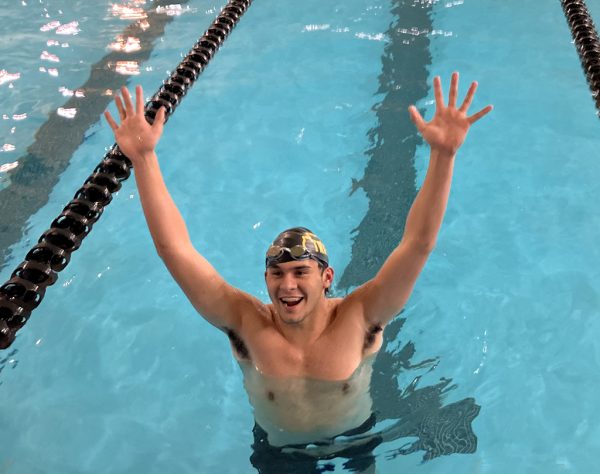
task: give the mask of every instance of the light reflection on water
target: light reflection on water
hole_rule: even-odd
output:
[[[140,39],[138,38],[129,36],[125,37],[121,35],[119,35],[116,40],[116,41],[110,44],[109,48],[114,51],[122,51],[126,53],[141,50]]]
[[[21,74],[17,72],[18,73],[9,73],[8,71],[4,70],[0,70],[0,85],[2,85],[6,83],[8,83],[12,86],[12,82],[17,80],[20,78]]]
[[[133,7],[126,5],[113,4],[111,11],[112,15],[119,18],[123,20],[139,20],[146,19],[147,15],[144,9],[140,7]]]
[[[138,37],[121,33],[115,34],[112,38],[105,36],[105,47],[97,48],[98,29],[90,27],[90,20],[94,12],[87,9],[84,17],[77,9],[69,10],[54,9],[41,0],[39,4],[30,4],[24,1],[21,5],[29,11],[30,15],[40,13],[43,22],[32,21],[30,24],[35,30],[28,33],[24,42],[25,48],[13,57],[9,53],[5,58],[6,69],[0,70],[0,85],[12,90],[13,94],[5,96],[4,110],[12,108],[14,114],[2,114],[24,117],[18,120],[30,119],[37,120],[48,115],[45,105],[42,110],[32,108],[35,103],[31,102],[26,105],[21,98],[32,86],[45,90],[38,95],[47,97],[44,101],[49,102],[59,115],[65,116],[64,110],[60,110],[60,97],[86,98],[85,90],[72,82],[73,73],[82,71],[82,65],[90,62],[89,58],[93,57],[87,49],[91,47],[96,51],[117,51],[126,54],[139,52],[144,46]],[[97,19],[105,21],[114,19],[127,25],[136,24],[140,30],[145,31],[151,26],[148,20],[150,15],[178,16],[187,13],[195,13],[194,9],[179,3],[155,7],[144,0],[107,2],[106,6],[101,7],[105,12]],[[0,153],[24,153],[31,132],[26,123],[9,132],[12,136],[9,143],[5,143],[0,149]],[[104,66],[118,74],[128,76],[136,76],[142,73],[139,62],[123,59]],[[19,28],[5,26],[4,34],[14,37]],[[58,77],[63,78],[64,83],[58,86],[55,81]],[[70,42],[58,40],[66,36],[73,38]],[[48,96],[47,91],[56,90],[58,95]],[[16,81],[26,79],[22,86],[18,86]],[[38,53],[32,53],[39,46]],[[73,15],[82,15],[77,18]]]

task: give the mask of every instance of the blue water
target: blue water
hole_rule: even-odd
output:
[[[392,440],[377,447],[377,473],[522,472],[594,472],[600,443],[600,416],[597,411],[600,315],[597,233],[600,221],[596,211],[598,120],[559,2],[467,0],[460,2],[421,2],[432,9],[429,79],[460,72],[462,94],[471,79],[480,83],[473,111],[492,102],[496,110],[474,126],[458,156],[451,198],[437,245],[406,308],[398,344],[414,343],[414,362],[437,357],[435,370],[400,370],[396,382],[404,388],[418,375],[420,388],[449,377],[455,387],[445,395],[444,405],[472,397],[482,410],[472,423],[478,441],[476,453],[445,455],[423,463],[423,451],[390,459],[390,454],[411,440]],[[0,473],[146,472],[250,472],[252,413],[226,339],[197,315],[155,255],[132,178],[128,180],[10,349],[0,374]],[[369,161],[369,130],[378,125],[374,108],[383,98],[378,90],[388,26],[395,20],[388,2],[355,0],[337,4],[283,1],[273,7],[257,0],[169,122],[158,152],[166,182],[188,225],[195,244],[229,282],[265,300],[262,253],[271,238],[285,227],[302,224],[316,231],[327,244],[338,278],[351,260],[352,236],[370,207],[363,189],[350,194],[353,179],[360,180]],[[17,161],[50,111],[65,103],[58,87],[76,88],[85,81],[90,67],[128,22],[112,15],[109,2],[51,4],[45,1],[8,6],[1,32],[0,68],[22,76],[0,86],[2,114],[0,142],[16,149],[0,153],[0,165]],[[4,280],[79,187],[113,140],[106,123],[94,125],[42,208],[32,216],[0,277]],[[221,5],[194,0],[167,28],[150,59],[130,83],[141,83],[149,95],[213,19]],[[62,36],[39,28],[52,20],[79,22],[79,34]],[[418,188],[426,169],[428,149],[421,145],[415,155]],[[60,56],[60,64],[39,59],[43,49]],[[419,104],[432,117],[432,91]],[[591,12],[600,18],[600,1],[588,1]],[[38,70],[56,66],[58,77]],[[70,44],[48,47],[48,39]],[[16,122],[11,116],[25,113],[27,119]]]

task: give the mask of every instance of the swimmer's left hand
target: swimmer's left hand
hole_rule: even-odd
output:
[[[493,110],[493,106],[489,105],[471,116],[466,115],[473,99],[478,83],[473,81],[460,108],[456,108],[456,102],[458,91],[458,82],[459,74],[455,71],[452,75],[450,89],[448,105],[445,105],[442,90],[440,76],[435,76],[434,81],[434,87],[436,106],[436,112],[431,122],[425,122],[414,105],[409,107],[410,117],[423,137],[428,143],[433,151],[437,151],[447,155],[454,156],[464,141],[471,125]]]
[[[106,119],[114,133],[118,145],[122,152],[131,160],[134,167],[148,156],[154,153],[155,148],[162,134],[165,115],[165,110],[162,106],[157,113],[153,124],[151,126],[145,119],[143,95],[142,87],[138,85],[136,89],[136,106],[134,107],[129,91],[125,86],[121,88],[122,99],[117,93],[115,101],[121,121],[120,126],[106,110],[104,114]]]

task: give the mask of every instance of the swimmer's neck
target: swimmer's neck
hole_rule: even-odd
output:
[[[323,296],[318,303],[316,307],[299,322],[290,321],[284,315],[280,315],[274,306],[270,305],[273,323],[280,334],[292,345],[300,349],[310,347],[322,335],[332,322],[335,316],[335,309],[338,302],[342,300],[338,298],[327,298]]]

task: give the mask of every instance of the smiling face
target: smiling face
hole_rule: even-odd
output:
[[[282,263],[268,267],[265,273],[265,278],[269,295],[276,311],[282,321],[287,324],[299,324],[315,311],[319,304],[325,300],[325,289],[330,287],[333,277],[333,270],[329,267],[322,270],[314,259],[304,259]]]

